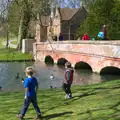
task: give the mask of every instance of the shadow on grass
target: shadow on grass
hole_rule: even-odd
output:
[[[113,105],[114,106],[110,105],[112,106],[109,105],[104,107],[91,109],[84,112],[82,112],[76,115],[80,115],[87,114],[89,115],[88,119],[93,120],[106,120],[110,119],[115,120],[120,120],[120,110],[116,108],[120,105],[120,100],[119,102]],[[109,115],[105,116],[101,116],[94,118],[93,118],[92,114],[93,116],[93,112],[103,111],[104,110],[109,111],[110,110],[114,110],[114,112]]]
[[[79,116],[87,114],[88,116],[89,117],[85,119],[92,120],[106,120],[110,119],[115,120],[120,120],[120,111],[119,107],[120,105],[120,101],[117,102],[113,105],[112,103],[108,105],[106,105],[102,107],[87,109],[86,111],[82,112],[82,111],[78,114],[76,115],[81,115]],[[103,92],[105,92],[105,94],[108,94],[108,91],[111,91],[116,89],[120,89],[120,83],[116,84],[118,85],[111,86],[113,85],[109,86],[97,86],[90,88],[80,88],[76,91],[78,92],[79,90],[81,94],[75,96],[71,99],[66,100],[62,100],[65,102],[63,103],[67,105],[71,104],[73,101],[80,100],[78,99],[86,97],[90,96],[93,96]],[[62,112],[64,113],[53,114],[45,116],[44,115],[44,120],[47,120],[58,117],[59,118],[60,116],[64,116],[66,114],[70,114],[73,112]],[[101,115],[100,117],[99,115],[95,117],[94,114],[94,112],[101,112],[98,114],[102,114],[103,110],[104,111],[106,112],[106,115],[103,114],[103,116]],[[56,107],[58,106],[53,106],[55,107],[52,107],[47,111],[52,110]],[[112,113],[110,113],[107,111],[112,111]],[[73,93],[74,95],[75,90]],[[61,106],[63,105],[62,103]]]
[[[91,89],[91,90],[80,95],[78,95],[74,96],[71,100],[70,98],[70,102],[77,100],[79,100],[81,98],[90,96],[95,95],[99,92],[97,91],[96,91],[93,89]]]
[[[102,92],[104,90],[110,90],[108,91],[118,89],[120,88],[120,84],[116,85],[118,86],[110,87],[102,87],[88,88],[83,89],[85,88],[80,89],[82,88],[78,89],[80,90],[84,90],[83,91],[87,90],[89,91],[82,93],[84,94],[74,96],[72,101],[77,100],[81,98],[93,95],[97,95],[97,94]]]
[[[60,113],[48,115],[43,117],[44,120],[47,120],[58,117],[68,114],[72,114],[74,112],[62,112],[64,113]]]
[[[95,90],[100,90],[111,89],[115,89],[120,88],[120,82],[116,84],[118,85],[117,86],[111,87],[96,87],[88,88],[84,87],[86,88],[81,87],[83,88],[78,88],[78,90],[76,91],[81,90],[82,90],[82,91],[94,89]],[[108,82],[109,83],[107,80],[106,83]],[[101,84],[103,84],[102,82]],[[116,81],[117,81],[117,80],[116,79]],[[105,83],[105,82],[104,81],[104,83]]]
[[[52,115],[43,116],[40,120],[47,120],[58,117],[68,114],[72,114],[74,112],[62,112],[64,113],[51,114]],[[21,120],[39,120],[37,119],[31,117],[27,117],[29,118],[24,118]]]
[[[34,120],[34,118],[28,117],[30,118],[25,118],[21,120]]]

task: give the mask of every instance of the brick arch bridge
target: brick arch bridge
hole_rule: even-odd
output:
[[[34,43],[33,48],[34,48],[34,52],[35,60],[44,61],[46,56],[51,56],[56,64],[60,58],[63,58],[72,63],[73,67],[77,64],[76,63],[82,62],[86,63],[91,67],[93,72],[101,73],[100,72],[101,70],[106,67],[115,67],[120,69],[120,41],[66,41],[62,42],[38,42]]]

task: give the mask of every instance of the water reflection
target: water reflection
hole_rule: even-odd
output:
[[[105,82],[106,81],[116,80],[120,80],[120,75],[109,75],[105,74],[107,75],[100,75],[101,77],[101,81]]]
[[[61,87],[62,83],[64,79],[64,74],[65,68],[63,67],[58,67],[57,65],[51,66],[53,65],[47,65],[41,62],[37,63],[39,62],[34,63],[32,62],[11,62],[13,63],[9,62],[11,63],[0,63],[0,86],[2,86],[2,90],[9,91],[22,91],[23,89],[22,79],[20,78],[16,78],[16,75],[19,73],[20,76],[24,78],[25,78],[25,76],[24,72],[25,68],[32,65],[35,68],[36,72],[36,76],[38,80],[40,88],[43,89],[48,89],[51,85],[53,88],[60,87]],[[104,81],[120,79],[120,76],[107,75],[101,76],[98,74],[93,73],[89,70],[75,70],[74,79],[74,83],[72,84],[78,84],[82,85],[87,84],[99,83]],[[50,79],[50,77],[53,73],[54,77],[54,79]]]
[[[75,74],[74,77],[75,75],[74,80],[74,84],[81,84],[79,85],[90,84],[97,83],[101,82],[101,77],[97,74],[91,72],[91,70],[75,70]]]

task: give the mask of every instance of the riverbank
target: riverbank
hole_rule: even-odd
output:
[[[106,82],[100,84],[81,86],[76,86],[72,87],[73,97],[72,99],[67,99],[69,100],[64,99],[64,95],[65,95],[62,89],[44,90],[40,90],[38,94],[38,101],[39,107],[40,107],[43,114],[43,120],[120,120],[120,80],[116,80],[112,81]],[[1,91],[0,96],[0,120],[8,120],[6,119],[12,120],[16,120],[16,115],[20,110],[23,104],[23,92],[19,92],[3,93]],[[35,116],[35,112],[33,109],[32,105],[31,105],[25,117],[25,120],[33,120],[34,116]]]
[[[25,61],[31,61],[35,60],[33,59],[33,55],[28,53],[24,54],[22,52],[18,51],[15,49],[11,48],[7,49],[5,48],[1,48],[0,51],[0,62],[5,62],[16,61],[20,62]]]

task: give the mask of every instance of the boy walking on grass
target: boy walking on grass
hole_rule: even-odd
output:
[[[72,63],[68,62],[65,64],[66,71],[65,72],[65,80],[63,84],[63,88],[66,94],[65,98],[69,98],[67,99],[72,98],[72,94],[71,89],[70,89],[73,82],[73,75],[74,71],[72,67],[71,68],[71,64]]]
[[[26,111],[27,113],[28,106],[29,108],[30,103],[32,103],[37,114],[36,120],[37,119],[38,119],[42,117],[41,114],[40,110],[37,103],[36,93],[38,89],[38,83],[36,78],[34,76],[33,78],[34,71],[32,67],[27,67],[25,71],[27,77],[24,81],[25,94],[25,98],[23,107],[20,114],[16,116],[19,117],[17,118],[23,119],[23,116],[24,118]]]

